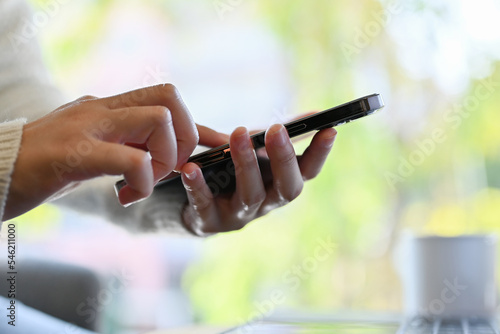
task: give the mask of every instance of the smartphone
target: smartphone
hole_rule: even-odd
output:
[[[371,114],[384,107],[383,98],[378,94],[372,94],[332,108],[322,111],[291,122],[284,125],[290,137],[290,138],[302,135],[311,131],[315,131],[344,124]],[[202,171],[208,186],[215,195],[234,191],[235,183],[235,170],[232,161],[229,143],[192,156],[187,160],[199,165]],[[184,191],[180,175],[176,173],[172,173],[157,184],[154,189],[162,188],[162,191],[167,188],[171,188],[171,191]],[[265,130],[250,137],[255,150],[265,146]],[[126,184],[123,179],[115,184],[115,189],[117,193]]]

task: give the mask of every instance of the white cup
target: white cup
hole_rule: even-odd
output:
[[[463,316],[478,317],[494,317],[497,305],[496,256],[496,248],[497,238],[493,235],[464,235],[456,237],[422,236],[408,236],[404,237],[396,255],[397,266],[402,280],[405,312],[407,316],[414,316],[418,315],[433,318],[454,318]]]

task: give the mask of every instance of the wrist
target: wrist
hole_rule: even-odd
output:
[[[45,202],[49,198],[56,193],[58,189],[64,188],[63,182],[56,182],[55,174],[50,171],[49,164],[50,157],[54,155],[50,153],[51,147],[46,143],[40,142],[41,138],[34,127],[34,123],[27,123],[22,128],[22,132],[19,137],[19,142],[17,149],[16,157],[13,163],[7,197],[4,215],[3,219],[10,219],[22,214]]]

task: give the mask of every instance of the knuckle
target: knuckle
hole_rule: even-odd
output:
[[[241,152],[241,154],[236,155],[234,159],[235,166],[236,166],[238,171],[242,172],[246,172],[251,169],[254,168],[258,168],[257,159],[254,151],[249,151],[251,152]]]
[[[131,167],[131,169],[141,169],[146,167],[150,164],[150,160],[149,157],[146,152],[141,151],[137,150],[139,151],[133,153],[129,158],[129,163]]]
[[[247,223],[243,221],[239,221],[237,222],[233,225],[232,226],[230,230],[235,231],[243,229],[247,224]]]
[[[152,106],[151,109],[152,118],[155,122],[156,123],[160,125],[166,125],[172,122],[172,117],[171,113],[168,108],[161,106]]]
[[[189,144],[189,148],[193,150],[196,148],[200,140],[200,136],[198,132],[199,131],[194,131],[193,135],[191,136]]]
[[[184,187],[191,203],[192,208],[198,213],[200,214],[204,211],[210,208],[212,204],[213,198],[211,194],[207,194],[197,187],[184,184]]]
[[[301,183],[292,188],[288,189],[285,191],[279,191],[279,206],[283,206],[289,203],[297,198],[302,192],[304,185],[302,181]]]
[[[220,232],[224,232],[237,231],[243,229],[246,225],[246,221],[236,220],[235,221],[229,222],[225,224],[220,227]]]
[[[297,163],[297,158],[294,151],[292,150],[288,151],[290,152],[284,153],[280,160],[280,164],[284,165],[285,166],[289,166],[293,165]]]
[[[242,198],[242,203],[243,201],[245,211],[250,211],[248,212],[254,211],[254,210],[259,208],[266,198],[266,194],[260,192],[250,196],[246,196]]]
[[[204,236],[211,235],[216,233],[221,232],[221,230],[212,224],[205,223],[197,229],[197,234],[200,236]]]
[[[212,221],[206,221],[197,216],[195,219],[193,224],[191,224],[190,228],[194,233],[196,235],[200,237],[207,237],[218,233],[222,231],[220,227],[219,228],[219,224]]]
[[[293,189],[285,198],[286,201],[289,202],[293,201],[294,200],[302,193],[303,187],[303,183],[301,183]]]
[[[210,208],[211,202],[211,198],[209,198],[200,192],[193,192],[191,193],[192,197],[192,200],[194,209],[198,212],[201,212],[206,210]]]
[[[215,234],[220,233],[235,231],[243,229],[247,223],[244,221],[237,219],[233,221],[217,222],[207,222],[199,223],[198,226],[193,229],[197,235],[207,237],[205,236],[210,236]]]
[[[78,102],[84,102],[93,100],[97,99],[97,97],[90,95],[85,95],[77,99]]]
[[[164,94],[169,98],[177,99],[179,96],[179,92],[176,86],[170,83],[166,83],[161,85],[161,89],[162,89]]]

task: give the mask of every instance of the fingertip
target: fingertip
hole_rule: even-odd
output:
[[[181,170],[182,176],[184,182],[192,182],[196,180],[199,176],[199,174],[200,168],[194,163],[188,163],[183,166]]]
[[[266,147],[271,144],[280,149],[292,144],[291,143],[290,138],[286,129],[282,124],[275,124],[270,126],[266,132],[265,137]]]
[[[337,133],[336,129],[332,128],[328,128],[320,130],[314,137],[313,140],[314,145],[315,144],[321,146],[326,149],[331,149],[333,146],[336,139]]]
[[[176,133],[177,139],[177,163],[175,167],[177,171],[181,170],[182,166],[187,163],[187,162],[199,143],[201,139],[201,135],[199,130],[193,120],[192,125],[192,133],[184,132],[179,138]],[[178,129],[173,129],[174,133]],[[191,115],[188,116],[191,117]]]
[[[181,170],[184,165],[188,162],[189,158],[192,153],[194,149],[193,147],[193,150],[188,150],[186,151],[182,150],[178,150],[177,153],[177,163],[174,169],[174,170],[179,171]]]
[[[281,131],[286,128],[281,124],[272,124],[267,130],[265,134],[266,138],[269,137],[270,137]]]
[[[272,125],[268,128],[267,132],[271,134],[281,131],[282,128],[284,128],[284,125],[277,123]]]
[[[187,162],[189,158],[189,157],[182,156],[178,156],[178,160],[177,164],[174,169],[174,171],[181,171],[183,167]]]
[[[237,127],[232,133],[230,137],[235,138],[235,137],[237,138],[245,135],[248,131],[246,127],[239,126],[241,127]]]
[[[134,190],[127,185],[120,189],[120,190],[118,194],[118,198],[120,203],[123,207],[128,207],[132,205],[142,201],[146,199],[151,195],[150,193],[145,195],[145,194],[138,191]]]
[[[338,133],[336,129],[334,128],[326,128],[328,129],[323,129],[322,131],[324,135],[324,138],[328,138],[335,139]]]

